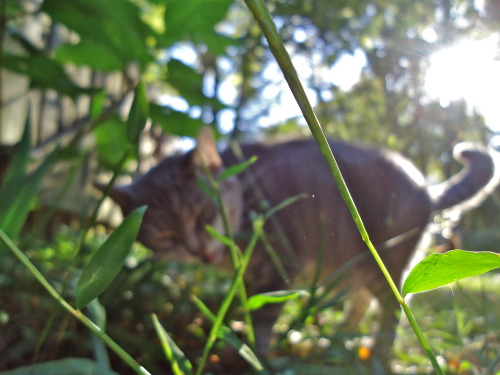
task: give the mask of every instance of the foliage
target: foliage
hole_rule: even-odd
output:
[[[59,234],[48,243],[41,237],[30,243],[20,234],[32,231],[25,219],[37,202],[39,187],[53,165],[70,162],[75,169],[92,152],[96,153],[101,167],[113,173],[112,184],[120,174],[131,173],[134,163],[143,157],[139,144],[149,134],[159,150],[162,144],[154,135],[157,128],[170,135],[194,136],[206,122],[236,138],[253,132],[276,102],[277,70],[264,39],[242,3],[230,0],[191,1],[175,0],[79,0],[69,1],[45,0],[41,2],[2,1],[1,49],[0,66],[30,84],[19,97],[5,99],[11,87],[0,81],[1,114],[13,112],[10,106],[31,97],[34,119],[29,119],[0,191],[0,227],[2,232],[0,286],[3,365],[9,368],[54,359],[33,369],[46,374],[59,369],[81,371],[83,365],[109,375],[115,367],[121,374],[144,371],[133,358],[155,373],[163,373],[166,358],[154,340],[154,326],[174,372],[190,373],[192,362],[199,374],[205,367],[214,372],[227,370],[220,337],[238,349],[246,361],[258,369],[261,361],[226,325],[233,313],[234,297],[240,293],[242,309],[294,299],[297,333],[301,325],[306,339],[293,346],[286,337],[276,344],[284,352],[272,360],[272,366],[285,374],[295,370],[304,373],[370,373],[364,356],[342,344],[344,337],[332,330],[333,325],[318,325],[318,320],[338,321],[338,314],[322,307],[338,306],[341,296],[315,303],[308,302],[304,292],[287,291],[245,299],[242,290],[242,278],[251,250],[242,257],[228,233],[215,235],[235,251],[233,256],[235,275],[219,275],[219,271],[180,263],[143,260],[147,251],[136,247],[122,270],[142,214],[135,214],[104,241],[97,233],[99,226],[95,225],[99,202],[84,213],[89,222],[80,218],[76,234]],[[328,133],[342,138],[368,141],[407,151],[420,166],[436,168],[429,160],[443,161],[439,156],[449,149],[450,139],[486,140],[490,134],[482,119],[458,102],[445,107],[428,99],[420,88],[428,54],[462,35],[483,32],[497,22],[491,14],[481,15],[470,0],[443,4],[424,0],[412,3],[397,0],[369,2],[291,1],[268,1],[281,37],[294,58],[307,62],[298,73],[315,99],[316,114]],[[321,76],[345,56],[361,49],[367,61],[359,82],[347,92]],[[88,333],[67,318],[62,306],[100,338],[90,341]],[[89,319],[98,307],[97,295],[108,315],[96,325]],[[270,129],[278,134],[284,129],[305,130],[294,118],[282,127]],[[0,122],[0,137],[16,129],[15,120]],[[89,275],[105,275],[107,288],[91,283]],[[431,26],[437,33],[436,41],[428,42],[422,32]],[[28,269],[29,273],[14,262],[4,247],[9,248]],[[33,164],[29,154],[41,150],[43,162]],[[480,366],[494,368],[496,360],[488,354]],[[49,299],[41,287],[31,282],[33,274],[55,299]],[[240,173],[252,160],[218,177]],[[236,86],[239,94],[231,98],[227,93],[228,85]],[[71,302],[82,308],[91,300],[95,300],[84,312],[71,308]],[[50,102],[55,102],[59,116],[50,117]],[[356,348],[364,348],[359,337],[352,338]],[[63,192],[66,186],[53,184],[49,188]],[[445,165],[439,174],[450,175],[451,167]],[[116,352],[108,357],[103,341]],[[59,208],[55,201],[49,209],[50,216]],[[217,183],[211,180],[212,186],[217,196]],[[152,311],[159,317],[151,322]],[[235,120],[228,125],[227,114]],[[82,298],[82,289],[90,293]],[[319,342],[329,342],[326,349]],[[21,367],[12,374],[27,370]]]

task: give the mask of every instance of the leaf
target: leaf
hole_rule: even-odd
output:
[[[145,126],[148,118],[149,112],[149,104],[147,98],[146,91],[146,87],[144,82],[140,82],[136,87],[135,92],[134,99],[132,104],[127,122],[127,138],[130,143],[135,144],[139,143],[139,137]]]
[[[174,43],[182,39],[188,39],[198,43],[204,42],[212,53],[219,54],[223,53],[227,46],[236,44],[235,40],[216,33],[216,25],[224,19],[233,0],[227,0],[186,1],[182,0],[165,0],[166,7],[165,18],[166,32],[163,36],[162,42],[165,47],[168,47]]]
[[[5,175],[4,180],[5,183],[18,179],[25,175],[27,170],[30,158],[31,132],[31,123],[29,114],[31,110],[27,109],[27,116],[25,126],[21,140],[17,145],[13,156],[8,169]],[[3,191],[0,191],[2,197],[6,198]]]
[[[181,350],[172,339],[168,334],[157,318],[156,314],[153,314],[152,317],[154,327],[157,334],[159,338],[166,357],[171,364],[172,372],[176,375],[181,375],[192,374],[192,365]]]
[[[412,269],[403,286],[403,297],[410,293],[416,293],[431,290],[464,278],[481,274],[500,267],[500,255],[492,252],[473,252],[462,250],[454,250],[441,254],[430,254],[420,262]]]
[[[236,246],[234,242],[228,237],[221,234],[213,227],[209,225],[205,225],[205,229],[209,234],[209,235],[223,244],[229,247],[231,247]]]
[[[120,70],[124,67],[124,63],[120,57],[104,44],[87,39],[83,39],[78,44],[66,44],[59,47],[55,53],[55,59],[62,63],[72,63],[78,66],[86,65],[97,70],[107,71],[107,72]]]
[[[94,128],[93,133],[96,143],[97,149],[99,153],[99,162],[107,167],[112,168],[118,163],[125,153],[128,147],[127,137],[125,132],[126,128],[125,122],[116,116],[115,116],[108,119]]]
[[[117,373],[111,370],[102,368],[94,361],[82,358],[68,358],[60,360],[56,360],[43,363],[39,363],[29,366],[21,367],[0,373],[3,375],[52,375],[56,374],[73,375],[118,375]]]
[[[132,212],[92,256],[90,260],[83,269],[79,280],[76,287],[76,304],[78,309],[81,309],[103,292],[116,276],[124,265],[125,260],[138,233],[146,207],[142,206]]]
[[[116,0],[74,0],[70,1],[50,0],[45,0],[40,9],[49,15],[53,20],[62,24],[79,34],[81,41],[85,41],[85,46],[75,47],[82,49],[78,53],[79,63],[85,63],[95,68],[111,68],[120,61],[121,65],[119,70],[125,69],[130,62],[139,62],[143,67],[152,60],[147,40],[154,37],[154,32],[142,20],[140,16],[141,13],[137,5],[130,1]],[[100,52],[105,51],[107,61],[100,60],[95,56],[88,56],[86,60],[82,54],[85,49],[89,50],[91,44],[96,46],[95,51]],[[62,57],[72,58],[63,50]]]
[[[43,180],[59,153],[59,148],[55,148],[52,152],[32,174],[21,174],[16,171],[11,172],[10,169],[19,167],[22,172],[22,164],[26,162],[25,155],[14,156],[13,164],[10,167],[0,193],[2,198],[0,201],[0,226],[5,233],[11,238],[16,238],[21,230],[34,203]],[[23,153],[27,151],[22,145],[17,152]]]
[[[230,328],[226,326],[222,326],[217,333],[218,337],[223,339],[226,343],[230,345],[237,350],[240,356],[251,365],[255,369],[259,371],[263,369],[263,365],[261,363],[258,358],[248,345],[244,344],[238,337]],[[208,318],[213,324],[216,320],[216,317],[204,303],[200,299],[193,295],[191,299],[206,318]]]
[[[29,56],[23,56],[6,53],[3,54],[3,67],[14,72],[28,76],[31,81],[31,86],[47,89],[54,89],[60,93],[68,96],[74,100],[81,94],[93,94],[96,90],[92,88],[83,88],[74,83],[72,79],[66,73],[63,66],[58,62],[52,59],[45,54],[41,52],[35,53]]]
[[[102,113],[105,105],[106,97],[106,92],[103,90],[95,95],[92,99],[91,106],[89,113],[91,119],[94,120],[98,118]]]
[[[270,304],[282,303],[288,301],[297,299],[303,297],[310,295],[307,291],[301,290],[280,290],[282,291],[277,291],[258,294],[252,296],[248,299],[247,306],[250,310],[257,310],[261,308],[265,305]]]
[[[162,106],[151,103],[149,111],[150,117],[153,122],[156,125],[160,126],[164,132],[180,136],[186,136],[194,138],[198,135],[199,131],[205,124],[199,119],[194,119],[185,113],[178,111],[166,106]]]
[[[209,99],[203,92],[203,75],[196,71],[191,67],[176,59],[171,59],[167,65],[168,71],[168,83],[176,88],[179,94],[191,105],[203,105],[208,104]]]
[[[239,164],[230,167],[224,170],[216,179],[220,182],[234,175],[236,175],[242,172],[246,169],[252,164],[256,162],[258,158],[256,156],[252,156],[252,157],[245,161]]]

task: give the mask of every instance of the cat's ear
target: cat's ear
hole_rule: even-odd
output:
[[[210,126],[204,126],[200,131],[197,138],[197,145],[194,151],[193,156],[193,164],[201,168],[205,166],[209,168],[213,172],[219,170],[222,166],[222,161],[219,154],[217,150],[216,143],[213,131]]]
[[[129,187],[125,186],[113,186],[109,192],[109,196],[113,201],[119,205],[123,212],[129,212],[134,205],[135,199],[133,192]],[[104,192],[108,184],[104,184],[96,181],[93,184],[96,188],[102,192]]]

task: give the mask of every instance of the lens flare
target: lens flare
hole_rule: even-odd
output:
[[[446,106],[453,101],[463,99],[471,106],[477,109],[486,117],[495,122],[496,127],[500,127],[500,83],[499,36],[495,35],[483,40],[465,40],[450,47],[437,52],[431,56],[425,80],[425,89],[429,96],[440,101],[441,105]]]

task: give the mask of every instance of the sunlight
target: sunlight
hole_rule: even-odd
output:
[[[499,39],[496,35],[482,40],[466,40],[451,47],[437,52],[430,59],[430,66],[425,78],[425,88],[429,96],[440,101],[441,105],[446,106],[452,101],[463,99],[485,116],[487,123],[495,129],[500,129],[500,106],[498,100],[500,96],[500,62],[498,58],[498,47]]]

